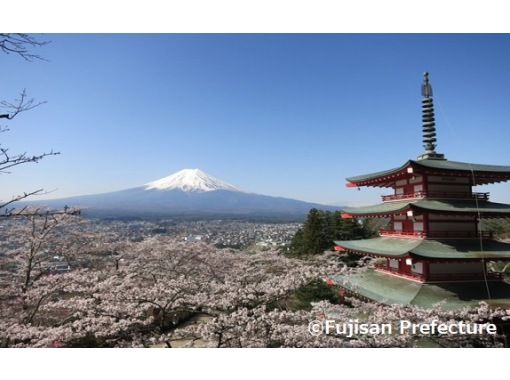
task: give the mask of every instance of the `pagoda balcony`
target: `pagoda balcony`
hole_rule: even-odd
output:
[[[423,282],[424,278],[422,274],[416,273],[403,273],[397,268],[393,268],[386,265],[388,264],[383,263],[381,264],[376,264],[375,266],[375,270],[392,275],[394,275],[403,278],[416,281]]]
[[[474,199],[482,201],[488,201],[490,193],[486,192],[475,192],[471,193],[453,192],[433,192],[419,191],[419,192],[400,194],[385,195],[381,196],[384,202],[389,201],[397,201],[409,199],[436,198],[441,199],[467,199],[471,200]]]
[[[430,274],[425,278],[423,274],[415,273],[403,273],[397,268],[388,267],[386,263],[379,263],[374,266],[377,271],[394,275],[412,280],[417,280],[421,282],[451,282],[474,281],[482,281],[484,277],[483,273],[452,273]],[[501,281],[504,277],[502,273],[498,272],[486,272],[486,278],[490,281]]]
[[[435,231],[426,233],[426,237],[437,238],[479,238],[481,233],[482,239],[492,239],[494,234],[490,231],[473,232],[467,231]]]
[[[426,235],[424,232],[416,231],[410,231],[412,232],[405,231],[401,231],[386,229],[381,229],[379,232],[381,236],[397,237],[422,238],[426,237]]]
[[[414,231],[401,231],[386,229],[381,229],[379,232],[381,236],[406,238],[480,238],[479,232],[463,231],[436,231],[432,232]],[[490,231],[482,231],[481,236],[484,239],[492,239],[494,234]]]
[[[429,274],[426,282],[445,282],[468,281],[483,281],[484,277],[483,273],[444,273],[440,274]],[[503,279],[503,274],[498,272],[486,272],[485,278],[490,281],[499,281]]]

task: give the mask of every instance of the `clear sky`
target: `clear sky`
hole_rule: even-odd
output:
[[[510,35],[94,35],[85,35],[46,35],[52,43],[36,50],[49,61],[25,62],[17,56],[0,54],[1,84],[0,99],[12,100],[23,87],[33,96],[49,103],[20,116],[8,125],[11,130],[0,135],[2,145],[14,152],[38,153],[54,149],[63,154],[14,169],[11,174],[1,174],[0,200],[10,199],[12,195],[42,187],[53,192],[46,196],[52,198],[112,191],[138,186],[185,168],[198,168],[247,191],[323,203],[346,205],[377,203],[387,190],[345,189],[345,177],[393,168],[422,153],[420,88],[423,71],[429,71],[434,93],[438,134],[438,150],[452,160],[493,164],[510,165]],[[489,186],[493,200],[510,202],[510,184]]]

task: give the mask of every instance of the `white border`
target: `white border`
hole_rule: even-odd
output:
[[[504,375],[507,352],[503,350],[477,349],[462,350],[458,349],[5,349],[1,351],[2,378],[43,379],[139,379],[206,379],[217,378],[222,380],[267,379],[392,379],[411,378],[415,380],[458,378],[466,374],[469,379],[499,377]],[[490,355],[490,362],[483,360]]]
[[[478,1],[470,0],[459,1],[433,0],[422,1],[402,0],[369,0],[345,1],[323,0],[306,1],[298,0],[204,0],[167,1],[43,0],[21,0],[2,3],[2,32],[87,33],[93,32],[204,33],[234,32],[238,33],[299,32],[304,33],[441,32],[509,32],[507,1],[490,0]],[[487,378],[504,374],[506,350],[382,349],[301,349],[297,350],[277,349],[208,350],[198,349],[146,349],[140,350],[122,349],[2,349],[0,353],[2,377],[32,379],[152,379],[180,377],[184,379],[219,378],[223,380],[253,378],[262,379],[283,378],[287,379],[366,378],[406,378],[421,379],[459,377],[469,374],[469,378]]]
[[[404,32],[408,33],[439,32],[491,32],[500,33],[509,31],[508,14],[509,6],[507,1],[501,0],[429,0],[425,1],[409,0],[257,0],[146,0],[142,1],[124,0],[22,0],[3,2],[1,29],[5,32],[23,31],[29,33],[41,32],[52,33],[67,32],[78,33],[91,32],[110,33],[114,32],[185,33],[213,33],[234,32],[238,33],[269,32],[283,33],[288,32],[324,33],[339,32],[355,33],[378,32]]]

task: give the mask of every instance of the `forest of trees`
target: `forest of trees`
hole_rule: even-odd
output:
[[[288,255],[293,256],[298,256],[313,255],[322,253],[326,250],[331,250],[334,244],[333,240],[351,240],[367,238],[374,235],[374,229],[369,220],[365,220],[360,222],[354,219],[342,219],[340,211],[333,212],[329,211],[323,211],[315,209],[311,209],[302,228],[298,230],[289,246],[285,248]]]

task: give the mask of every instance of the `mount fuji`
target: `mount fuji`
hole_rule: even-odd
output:
[[[245,192],[230,184],[207,174],[198,169],[185,169],[168,176],[148,183],[142,186],[113,192],[51,200],[27,202],[32,206],[44,206],[52,208],[62,208],[66,206],[82,208],[82,215],[93,217],[106,218],[132,217],[143,218],[175,217],[188,218],[265,218],[270,218],[292,220],[301,220],[312,207],[325,210],[339,210],[338,207],[328,206],[291,199]]]
[[[187,192],[203,192],[220,190],[235,191],[240,191],[236,187],[209,175],[198,169],[185,169],[166,177],[146,184],[146,189],[148,190],[152,189],[163,190],[181,190]]]

